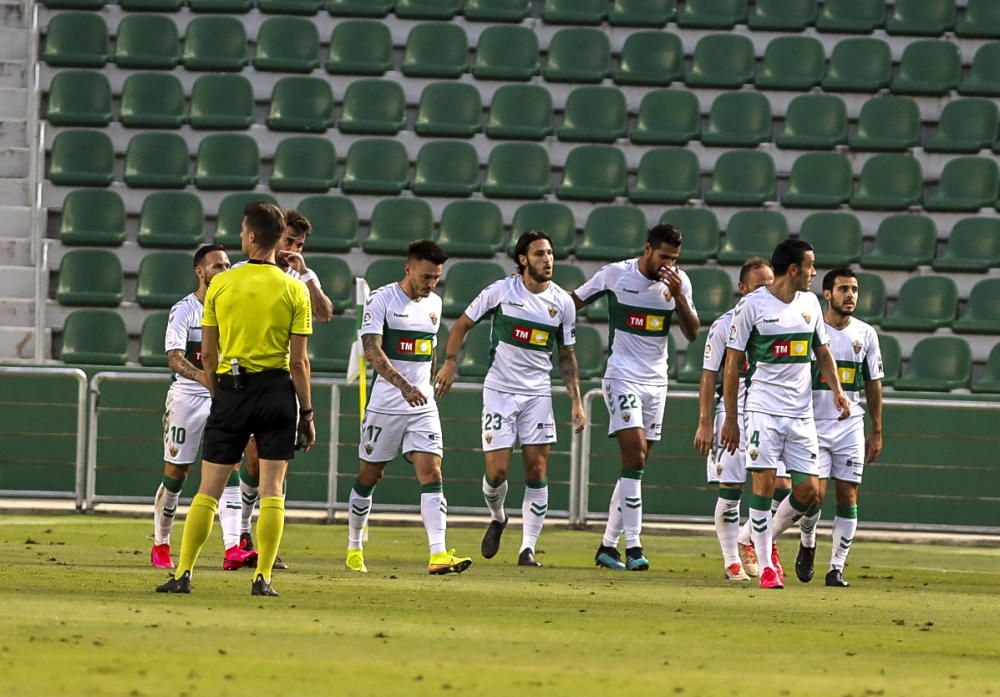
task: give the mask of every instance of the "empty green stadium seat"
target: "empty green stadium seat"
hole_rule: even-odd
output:
[[[191,249],[204,242],[204,212],[201,200],[197,195],[189,192],[161,191],[152,193],[144,199],[139,220],[138,242],[141,247]]]
[[[697,97],[690,91],[661,89],[648,91],[643,97],[640,104],[635,127],[631,131],[630,138],[633,143],[645,145],[683,145],[698,138],[700,133],[700,107]]]
[[[689,199],[700,199],[701,191],[700,170],[697,155],[690,150],[678,148],[657,148],[648,151],[641,157],[634,187],[630,186],[628,193],[629,199],[635,203],[686,203]]]
[[[799,238],[813,246],[817,266],[824,268],[847,266],[859,262],[862,252],[863,233],[861,224],[857,217],[849,213],[835,212],[818,212],[810,215],[802,222],[799,233]]]
[[[491,319],[487,318],[474,327],[467,335],[462,348],[462,353],[457,366],[458,374],[464,378],[484,378],[490,366],[491,346]]]
[[[213,242],[222,245],[231,250],[239,250],[241,245],[240,236],[242,222],[246,205],[256,202],[262,201],[277,205],[277,200],[269,194],[252,193],[232,193],[225,196],[220,203],[217,215],[216,227]]]
[[[567,291],[571,293],[585,283],[587,279],[583,271],[578,266],[567,264],[556,264],[553,269],[552,282]]]
[[[870,38],[850,38],[838,42],[832,50],[826,74],[821,83],[822,88],[827,91],[841,91],[873,93],[889,86],[892,76],[892,57],[888,44],[880,39]]]
[[[450,20],[458,13],[460,6],[460,0],[396,0],[395,13],[398,17],[406,19],[427,19]]]
[[[544,0],[542,11],[542,18],[544,22],[554,24],[598,25],[606,18],[608,8],[606,0]]]
[[[984,99],[968,98],[949,101],[945,104],[940,116],[935,134],[925,141],[924,151],[932,152],[977,153],[980,149],[989,147],[996,139],[1000,122],[1000,111],[994,102]]]
[[[894,384],[895,390],[935,391],[948,391],[954,389],[968,388],[971,380],[972,364],[971,349],[965,340],[958,337],[928,337],[919,341],[914,348],[903,374]]]
[[[340,132],[349,133],[395,134],[404,128],[406,123],[405,109],[406,103],[402,87],[397,81],[378,79],[363,79],[352,82],[347,89],[344,98],[339,126]]]
[[[345,373],[349,366],[351,348],[357,336],[356,319],[352,316],[336,316],[328,323],[313,323],[313,332],[308,343],[308,354],[312,371],[320,373]]]
[[[677,8],[677,0],[613,0],[611,8],[608,14],[608,23],[613,26],[625,26],[662,27],[668,22],[675,19]]]
[[[824,0],[815,23],[816,28],[822,32],[851,33],[860,33],[867,34],[884,25],[886,6],[884,0]]]
[[[729,151],[720,156],[716,162],[711,188],[704,193],[705,203],[714,204],[745,206],[763,205],[766,201],[776,201],[776,174],[774,162],[768,153],[748,151]]]
[[[531,12],[531,0],[466,0],[463,13],[467,20],[491,22],[519,22],[527,17]]]
[[[991,158],[966,156],[949,160],[944,166],[936,192],[924,198],[924,209],[931,211],[945,211],[978,212],[980,208],[992,206],[997,199],[1000,188],[1000,174],[996,161]]]
[[[422,199],[413,198],[409,199],[400,198],[379,201],[373,210],[369,226],[369,234],[362,245],[363,250],[370,254],[406,254],[411,242],[421,239],[433,239],[433,217],[429,204]]]
[[[966,218],[957,222],[951,229],[944,255],[933,260],[933,266],[936,271],[955,272],[987,272],[991,267],[1000,266],[1000,220],[993,218]]]
[[[561,181],[556,190],[557,196],[562,199],[597,201],[611,201],[617,197],[625,195],[627,183],[627,167],[623,151],[611,146],[595,145],[582,145],[573,149],[567,157]]]
[[[550,164],[547,150],[539,145],[531,143],[505,143],[493,147],[489,155],[483,188],[485,196],[500,198],[541,198],[549,192],[550,182]]]
[[[693,292],[693,298],[699,320],[703,326],[708,326],[722,314],[731,308],[734,302],[734,289],[733,282],[728,272],[721,268],[690,268],[686,272],[690,279]]]
[[[265,13],[278,14],[314,15],[324,6],[324,0],[258,0],[258,6],[261,12]]]
[[[601,296],[586,307],[584,314],[589,322],[595,322],[607,324],[609,320],[607,296]]]
[[[75,9],[98,10],[105,6],[107,0],[43,0],[42,4],[49,9]]]
[[[199,145],[194,178],[195,185],[200,189],[252,189],[260,182],[260,155],[255,139],[241,134],[225,133],[206,136]]]
[[[955,32],[957,36],[965,38],[1000,38],[1000,5],[990,0],[967,0],[965,8],[965,15],[956,25]]]
[[[142,308],[166,309],[197,289],[198,281],[192,269],[192,259],[189,253],[165,251],[166,252],[147,252],[140,263],[137,282],[136,301]]]
[[[860,292],[854,314],[857,318],[870,324],[876,324],[880,323],[885,314],[887,297],[886,287],[883,278],[879,274],[861,272],[857,274]]]
[[[120,118],[123,125],[129,128],[181,128],[185,118],[185,98],[183,86],[178,78],[173,74],[155,73],[137,73],[127,76],[123,86],[120,99]]]
[[[180,43],[176,24],[169,16],[157,15],[127,14],[120,23],[117,30],[114,62],[119,68],[140,69],[173,69],[180,61]]]
[[[730,92],[719,95],[712,104],[707,123],[701,137],[702,144],[713,146],[754,147],[771,139],[772,115],[769,101],[764,95],[754,92]]]
[[[972,384],[971,389],[973,393],[1000,393],[1000,342],[994,345],[987,359],[985,372],[979,380]]]
[[[573,347],[578,367],[578,376],[580,380],[589,380],[602,377],[605,368],[604,341],[596,328],[585,325],[577,325],[575,329],[575,343]],[[560,360],[559,351],[553,351],[551,357],[553,366],[551,375],[553,379],[560,379],[559,366]]]
[[[104,74],[95,71],[83,70],[60,71],[53,77],[49,90],[46,118],[51,124],[59,126],[85,126],[102,127],[107,125],[113,117],[111,86]]]
[[[607,34],[601,30],[588,28],[567,28],[556,31],[549,44],[547,64],[543,71],[545,80],[555,82],[568,82],[599,83],[610,74],[611,66],[611,45]]]
[[[62,204],[59,238],[64,245],[120,246],[125,240],[125,208],[120,196],[114,191],[103,189],[81,189],[72,191],[67,195]]]
[[[61,305],[74,306],[86,306],[117,307],[123,300],[123,275],[120,260],[114,252],[102,249],[78,249],[67,252],[63,257],[60,264],[56,292],[56,298]]]
[[[128,336],[124,321],[116,312],[104,310],[77,310],[67,316],[63,328],[61,358],[63,362],[73,364],[124,365],[128,358]]]
[[[365,274],[365,279],[369,286],[372,290],[398,281],[402,279],[404,272],[405,258],[399,257],[393,258],[379,259],[370,263]]]
[[[396,0],[327,0],[327,11],[333,16],[346,16],[385,17],[395,6]]]
[[[472,85],[455,82],[442,82],[429,85],[422,92],[414,129],[417,134],[423,136],[470,137],[479,132],[482,126],[482,103],[478,90]]]
[[[619,67],[614,70],[613,77],[615,83],[629,85],[665,86],[682,79],[684,67],[684,53],[680,38],[672,33],[660,31],[639,31],[629,35],[621,50]]]
[[[212,74],[202,76],[196,80],[192,89],[189,122],[193,129],[212,129],[241,130],[249,128],[254,123],[255,109],[253,89],[249,80],[241,75],[225,74]]]
[[[479,190],[479,160],[475,147],[466,142],[454,141],[438,141],[426,143],[422,146],[417,156],[411,188],[418,196],[429,196],[466,197]]]
[[[51,150],[48,177],[53,184],[69,186],[108,186],[114,179],[114,151],[110,138],[102,131],[80,130],[60,131],[54,139]]]
[[[356,141],[348,151],[341,188],[346,193],[397,194],[405,188],[409,179],[409,162],[405,148],[400,142],[387,139],[372,138]]]
[[[507,252],[512,256],[514,246],[521,235],[528,230],[536,230],[543,231],[550,236],[555,256],[558,260],[565,258],[574,252],[576,244],[576,225],[572,210],[564,204],[553,202],[533,202],[520,205],[514,215],[511,227],[511,241]]]
[[[957,91],[962,95],[985,96],[1000,96],[1000,42],[990,42],[984,44],[977,49],[967,74],[958,86]]]
[[[891,96],[880,96],[866,101],[862,106],[858,121],[858,131],[848,138],[851,150],[897,151],[901,152],[920,145],[922,126],[919,109],[915,101],[909,97]]]
[[[879,334],[880,349],[883,365],[884,376],[882,380],[883,385],[893,387],[901,372],[902,358],[902,352],[898,339],[892,335],[884,334]]]
[[[41,59],[50,66],[84,67],[102,68],[110,57],[108,31],[101,14],[85,12],[61,12],[51,17],[45,31],[45,43]]]
[[[748,37],[736,35],[720,34],[706,36],[697,42],[694,53],[691,66],[685,76],[685,82],[688,86],[738,89],[744,84],[752,80],[755,72],[755,60],[753,44]]]
[[[318,136],[295,136],[284,139],[279,143],[275,152],[269,186],[273,191],[288,191],[324,193],[337,184],[337,160],[334,146],[332,140]]]
[[[801,31],[813,25],[818,13],[817,0],[756,0],[755,4],[748,17],[748,26],[754,30],[781,31]]]
[[[808,90],[818,85],[823,78],[826,67],[826,58],[822,44],[816,39],[812,37],[787,36],[774,39],[768,43],[761,66],[754,80],[756,87],[763,89]]]
[[[687,0],[677,16],[677,22],[679,26],[687,28],[722,29],[732,29],[736,24],[745,23],[747,16],[747,0]]]
[[[908,43],[902,55],[898,72],[891,82],[890,89],[895,93],[940,96],[944,96],[957,87],[962,74],[962,61],[958,46],[950,41],[922,40]]]
[[[956,5],[954,0],[896,0],[894,6],[887,14],[885,25],[886,30],[890,35],[897,34],[909,35],[938,36],[953,29],[956,21]]]
[[[253,0],[188,0],[189,7],[196,12],[228,13],[233,14],[239,14],[249,12],[254,3]]]
[[[703,327],[693,341],[688,344],[685,351],[683,361],[679,367],[677,378],[679,383],[698,384],[702,376],[705,345],[707,341],[708,329]]]
[[[415,26],[410,32],[408,37],[402,65],[402,73],[409,77],[456,78],[468,69],[468,58],[469,46],[464,30],[456,24],[438,23],[428,23]]]
[[[326,71],[335,74],[382,75],[393,67],[393,47],[391,34],[387,26],[379,21],[356,19],[338,22],[332,32],[326,65]]]
[[[625,98],[622,92],[612,87],[580,87],[573,90],[567,98],[562,125],[557,129],[558,139],[565,141],[582,141],[611,143],[625,136],[627,127],[627,110]]]
[[[182,62],[187,70],[227,71],[240,71],[247,63],[247,39],[243,23],[234,17],[228,16],[201,16],[192,20],[185,33]]]
[[[832,149],[838,145],[846,144],[848,137],[848,120],[846,106],[842,99],[833,95],[808,94],[797,97],[790,102],[786,112],[782,130],[775,136],[775,143],[780,148],[807,149]]]
[[[190,158],[187,145],[183,137],[175,133],[149,132],[141,132],[131,138],[127,147],[124,166],[124,181],[129,187],[175,189],[184,188],[190,180]]]
[[[299,76],[289,76],[280,79],[275,85],[272,94],[267,122],[267,127],[272,130],[313,132],[321,133],[332,127],[334,122],[334,96],[330,85],[325,79]]]
[[[576,249],[576,258],[583,260],[593,260],[616,261],[637,256],[642,253],[648,233],[647,222],[641,209],[629,206],[598,206],[589,213],[584,229],[582,242]]]
[[[726,228],[726,235],[718,255],[718,261],[723,264],[742,265],[749,257],[756,256],[770,259],[775,246],[790,235],[785,216],[776,211],[738,211],[730,219]]]
[[[704,208],[677,208],[666,211],[658,222],[676,225],[682,231],[682,243],[679,261],[683,264],[692,263],[703,263],[717,254],[719,248],[720,230],[718,219],[712,210]]]
[[[319,279],[324,292],[330,298],[334,313],[341,313],[355,305],[355,289],[354,276],[346,260],[337,256],[324,256],[312,254],[309,257],[309,269],[317,275]]]
[[[168,367],[168,362],[165,352],[165,334],[169,316],[168,312],[159,312],[148,315],[143,322],[140,336],[139,349],[139,363],[145,367]]]
[[[320,38],[316,24],[312,20],[301,17],[272,17],[265,20],[258,29],[253,65],[257,71],[295,72],[307,73],[320,66]]]
[[[546,88],[536,85],[504,85],[494,92],[490,108],[489,118],[486,127],[486,135],[492,139],[541,140],[553,133],[553,107],[551,95]]]
[[[450,202],[442,212],[437,243],[449,256],[464,257],[492,257],[502,249],[504,238],[503,220],[499,207],[492,202],[479,200],[468,200]]]
[[[787,207],[820,208],[835,208],[847,202],[851,195],[853,183],[853,175],[849,159],[841,153],[807,153],[797,158],[793,164],[789,177],[787,189],[782,197],[782,204]]]
[[[932,218],[918,215],[901,214],[887,217],[879,225],[872,250],[862,258],[862,265],[867,268],[913,270],[920,265],[929,264],[934,257],[937,240],[937,228]]]
[[[958,305],[958,291],[954,281],[950,277],[940,276],[920,276],[907,279],[901,287],[893,310],[880,323],[885,329],[896,330],[930,332],[942,327],[950,326],[955,319]]]
[[[1000,278],[987,278],[976,282],[970,293],[966,310],[964,314],[951,325],[954,331],[961,333],[988,334],[1000,334]]]
[[[295,208],[312,223],[312,230],[307,243],[309,251],[345,253],[358,245],[358,215],[353,201],[348,197],[315,195],[302,199]]]
[[[454,318],[459,317],[482,290],[492,283],[508,275],[507,271],[498,264],[488,261],[459,261],[449,265],[446,274],[442,299],[443,313],[445,317]]]
[[[908,207],[918,205],[922,194],[922,173],[919,161],[910,155],[894,154],[879,154],[868,159],[863,167],[856,190],[850,201],[851,208],[866,210],[903,210]]]
[[[529,28],[517,26],[490,26],[481,33],[477,42],[475,59],[471,67],[471,72],[477,80],[529,80],[540,70],[539,46],[536,34]]]

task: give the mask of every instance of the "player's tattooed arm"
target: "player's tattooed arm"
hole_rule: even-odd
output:
[[[208,387],[205,372],[195,366],[186,358],[183,350],[179,349],[174,349],[167,352],[168,366],[177,375],[202,384]]]
[[[576,432],[582,431],[585,423],[585,415],[582,404],[579,383],[579,370],[574,348],[570,346],[559,346],[559,363],[560,375],[569,394],[572,405],[572,422]]]
[[[427,399],[419,389],[413,385],[400,373],[394,368],[382,348],[382,336],[377,334],[362,334],[362,342],[365,358],[375,372],[390,384],[396,387],[410,406],[420,406],[427,403]]]
[[[331,321],[334,315],[334,310],[332,302],[329,298],[313,280],[306,284],[310,297],[310,301],[314,316],[317,322],[323,323],[327,323]]]

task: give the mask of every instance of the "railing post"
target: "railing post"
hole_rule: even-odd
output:
[[[327,523],[333,524],[336,520],[336,508],[339,467],[339,447],[340,403],[341,390],[339,384],[332,384],[331,389],[330,407],[331,411],[330,422],[330,448],[328,458],[329,465],[328,470],[327,513]]]

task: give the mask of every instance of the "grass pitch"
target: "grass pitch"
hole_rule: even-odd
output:
[[[344,526],[287,525],[281,554],[293,569],[275,574],[276,599],[250,597],[250,572],[221,572],[221,540],[217,525],[201,558],[191,596],[156,595],[152,589],[165,575],[148,567],[149,522],[97,516],[0,516],[1,695],[302,695],[391,697],[430,694],[515,695],[606,695],[615,694],[867,696],[984,695],[1000,693],[1000,549],[866,543],[862,529],[847,572],[852,588],[830,590],[821,585],[830,543],[821,537],[816,580],[804,587],[791,574],[797,540],[787,537],[781,547],[790,578],[784,591],[762,591],[754,584],[726,584],[714,537],[647,536],[644,540],[653,569],[646,573],[614,573],[594,568],[591,559],[600,537],[592,532],[547,530],[539,543],[544,569],[519,569],[515,563],[520,531],[511,526],[497,559],[487,562],[478,556],[481,529],[452,529],[448,542],[475,559],[473,567],[462,576],[428,577],[423,529],[373,526],[366,556],[370,573],[362,578],[343,569]]]

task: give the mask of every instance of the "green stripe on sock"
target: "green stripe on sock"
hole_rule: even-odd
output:
[[[443,493],[443,483],[441,482],[422,484],[420,488],[422,493]]]
[[[239,476],[240,480],[252,487],[259,487],[259,478],[253,477],[247,471],[246,467],[240,468]]]
[[[807,505],[800,502],[798,500],[794,495],[790,495],[790,504],[795,511],[801,514],[805,514],[807,510]]]
[[[820,508],[811,508],[805,512],[805,515],[811,517],[816,515],[816,514],[820,512]]]
[[[548,477],[538,481],[532,481],[526,480],[525,483],[526,487],[533,489],[538,489],[545,488],[548,484]]]
[[[742,491],[741,489],[729,488],[723,488],[719,487],[719,498],[724,500],[733,501],[739,501],[741,497]]]
[[[644,470],[628,469],[621,469],[621,477],[624,478],[639,480],[642,480]]]
[[[761,511],[769,511],[771,504],[771,498],[766,496],[760,495],[753,493],[750,498],[749,504],[749,508]]]
[[[227,481],[227,486],[231,487],[234,486],[239,486],[240,482],[239,472],[235,470],[231,471],[231,472]]]
[[[366,486],[362,484],[359,480],[356,480],[353,486],[353,490],[360,496],[366,498],[370,496],[375,486]]]
[[[772,499],[780,504],[780,503],[792,493],[792,489],[788,488],[775,488]]]
[[[857,505],[844,506],[838,505],[836,507],[836,515],[841,518],[856,519],[858,509]]]
[[[485,476],[484,475],[484,480],[488,486],[495,489],[501,486],[504,482],[504,480],[492,480]]]
[[[168,476],[164,475],[162,481],[164,488],[172,493],[180,493],[182,489],[184,481],[183,479],[175,479]]]

